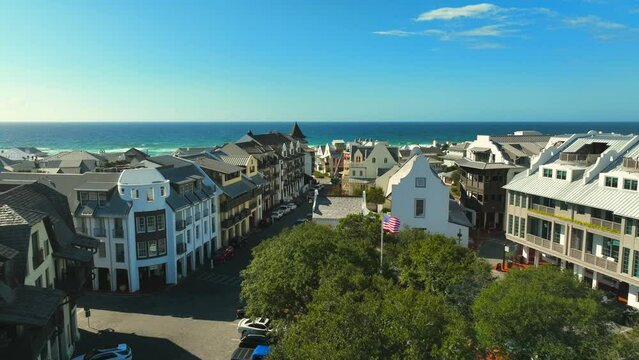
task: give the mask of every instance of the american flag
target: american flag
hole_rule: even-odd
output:
[[[400,222],[398,218],[391,215],[383,214],[382,213],[383,226],[383,230],[385,230],[391,233],[395,233],[399,232],[400,226]]]

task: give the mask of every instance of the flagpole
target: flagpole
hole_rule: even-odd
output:
[[[383,242],[384,236],[384,219],[382,214],[381,229],[381,237],[380,256],[380,273],[382,273],[383,265],[383,248],[384,240]]]

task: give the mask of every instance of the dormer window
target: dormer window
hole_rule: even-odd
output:
[[[636,180],[628,179],[624,179],[623,185],[623,189],[627,190],[631,190],[636,191],[638,188],[638,181]]]
[[[551,169],[543,169],[543,177],[552,178],[553,174],[553,170]]]
[[[562,180],[566,180],[567,178],[567,171],[563,170],[557,170],[556,173],[556,178]]]
[[[147,189],[147,193],[146,198],[148,202],[152,202],[154,199],[154,193],[153,188],[149,188],[151,189]]]
[[[132,189],[131,192],[131,197],[134,199],[138,199],[139,197],[139,190],[137,189]]]
[[[165,188],[166,187],[162,186],[160,188],[160,193],[161,197],[165,197],[166,195]]]
[[[618,178],[614,177],[605,177],[605,186],[608,187],[617,188],[618,186]]]

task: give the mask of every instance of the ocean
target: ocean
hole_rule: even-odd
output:
[[[34,146],[50,153],[66,150],[82,149],[96,152],[103,150],[108,152],[123,151],[135,146],[154,155],[169,154],[179,147],[200,147],[218,145],[235,141],[250,130],[255,133],[268,132],[274,130],[287,133],[292,129],[293,122],[239,122],[123,122],[73,123],[69,122],[53,123],[20,123],[0,122],[0,148],[9,148],[19,146]],[[434,139],[438,142],[472,140],[479,134],[501,135],[511,133],[518,130],[534,130],[547,134],[562,134],[594,130],[627,134],[632,133],[639,134],[639,122],[370,122],[306,121],[299,124],[311,145],[324,144],[334,139],[352,140],[358,138],[368,138],[384,140],[396,145],[417,144],[430,144]]]

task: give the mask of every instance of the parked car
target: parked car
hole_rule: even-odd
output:
[[[296,209],[297,207],[297,205],[293,202],[286,204],[285,206],[289,208],[291,211]]]
[[[266,318],[258,318],[254,320],[249,318],[245,318],[239,321],[237,330],[241,335],[254,334],[267,334],[270,330],[270,323],[271,325],[270,319]]]
[[[282,205],[278,207],[278,210],[282,211],[284,214],[288,214],[291,210],[288,206],[284,205]]]
[[[280,219],[284,216],[284,212],[280,211],[282,210],[276,209],[278,210],[274,210],[271,214],[271,219],[275,220],[279,220]]]
[[[125,360],[132,360],[132,352],[130,347],[126,344],[118,344],[116,348],[95,349],[83,355],[77,356],[71,360],[97,360],[102,359]]]
[[[271,348],[267,345],[258,345],[253,348],[247,347],[238,347],[231,356],[231,360],[259,360],[264,359],[264,357],[271,353]]]

